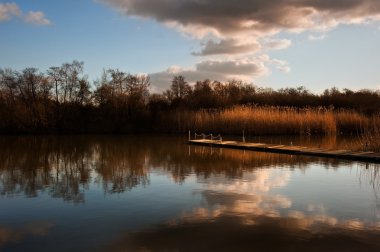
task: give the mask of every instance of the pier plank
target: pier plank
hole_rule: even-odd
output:
[[[315,156],[334,158],[362,161],[377,163],[380,163],[380,153],[376,153],[368,151],[357,151],[337,149],[328,149],[318,148],[299,146],[258,143],[247,142],[229,141],[225,141],[205,139],[196,139],[192,140],[187,140],[189,144],[199,145],[212,146],[223,148],[232,148],[237,149],[257,151],[278,153]]]

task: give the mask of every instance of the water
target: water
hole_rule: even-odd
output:
[[[0,137],[0,250],[9,251],[306,251],[380,251],[380,190],[379,167],[369,164],[330,159],[212,148],[199,146],[188,146],[184,138],[161,136],[109,136],[29,137]],[[339,145],[342,141],[333,140],[334,144]],[[278,142],[282,139],[273,139]]]

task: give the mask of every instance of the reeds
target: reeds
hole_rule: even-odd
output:
[[[289,107],[248,106],[247,106],[236,106],[231,108],[216,110],[182,111],[177,111],[169,115],[165,116],[165,128],[172,132],[183,132],[190,130],[198,132],[233,135],[241,135],[244,129],[245,134],[252,136],[265,135],[331,135],[346,134],[357,135],[360,129],[368,127],[370,119],[366,116],[353,111],[345,110],[336,110],[325,108],[310,108],[300,109]]]
[[[373,116],[367,123],[366,125],[361,127],[360,136],[360,146],[361,144],[363,150],[366,151],[371,151],[380,152],[380,117],[378,114],[377,116]]]

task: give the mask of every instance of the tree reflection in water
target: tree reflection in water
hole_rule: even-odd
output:
[[[77,246],[76,242],[68,242],[64,239],[79,239],[84,252],[101,243],[105,251],[138,251],[142,249],[154,251],[248,251],[259,250],[276,251],[311,250],[352,250],[379,251],[378,239],[380,230],[378,194],[380,190],[378,166],[332,159],[265,153],[187,145],[185,138],[162,136],[77,136],[43,137],[26,136],[22,137],[0,137],[0,194],[8,205],[6,197],[40,197],[42,201],[24,201],[24,205],[34,207],[31,212],[43,220],[50,218],[39,232],[24,225],[29,221],[29,216],[20,218],[17,201],[10,198],[8,207],[16,213],[3,211],[3,221],[9,217],[14,219],[0,227],[0,247],[7,248],[21,244],[20,250],[27,247],[31,239],[50,243],[49,251],[56,249],[56,241],[62,242],[62,251],[69,251],[66,246]],[[50,204],[43,199],[45,195],[75,204],[86,203],[86,207],[74,207],[69,204]],[[339,144],[335,139],[324,141],[330,145]],[[47,208],[40,212],[40,202],[47,203]],[[115,194],[132,196],[128,197],[111,197]],[[64,211],[56,210],[59,205],[64,205]],[[135,189],[140,187],[148,187],[142,192]],[[371,212],[367,207],[375,207],[375,212]],[[363,185],[363,190],[357,186],[359,182]],[[61,223],[61,215],[67,218]],[[94,188],[103,190],[98,193]],[[376,196],[371,195],[371,188]],[[311,139],[306,143],[312,145]],[[102,193],[108,198],[104,200]],[[95,240],[97,236],[104,238]]]
[[[150,136],[66,136],[56,137],[26,136],[24,137],[0,137],[0,193],[4,196],[11,196],[23,194],[28,197],[38,197],[39,193],[46,191],[53,197],[62,199],[69,202],[80,203],[85,202],[85,194],[91,185],[101,185],[105,193],[121,193],[132,189],[137,186],[146,186],[150,183],[149,175],[152,170],[159,171],[170,175],[176,183],[183,183],[191,173],[201,179],[205,179],[213,175],[221,175],[229,179],[242,177],[246,170],[263,169],[270,167],[286,167],[292,169],[306,170],[310,164],[323,164],[326,169],[337,169],[342,164],[357,168],[357,163],[331,159],[276,154],[212,148],[199,146],[187,146],[185,139],[176,137]],[[379,188],[378,169],[372,165],[370,169],[360,169],[359,178],[367,183],[371,183],[378,192]]]

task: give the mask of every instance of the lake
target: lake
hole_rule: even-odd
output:
[[[213,148],[187,145],[185,137],[142,135],[138,136],[23,136],[0,137],[0,250],[9,251],[307,251],[380,251],[380,184],[379,165],[323,158]],[[346,146],[352,143],[345,139],[314,139],[264,138],[263,141],[325,146]]]

